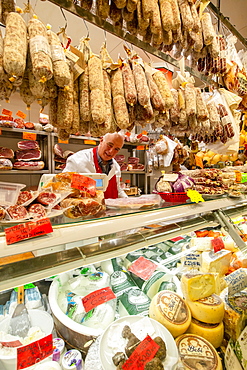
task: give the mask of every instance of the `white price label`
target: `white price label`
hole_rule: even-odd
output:
[[[247,269],[243,268],[241,268],[237,270],[225,277],[225,280],[228,285],[228,295],[230,296],[241,291],[247,287]]]
[[[184,258],[184,264],[183,262],[184,267],[196,269],[201,267],[201,254],[199,253],[188,253]]]
[[[164,174],[163,176],[163,180],[166,181],[171,182],[175,182],[178,178],[178,174]]]

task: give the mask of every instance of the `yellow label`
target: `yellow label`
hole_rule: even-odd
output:
[[[187,196],[189,197],[191,201],[196,203],[203,202],[204,202],[204,200],[200,193],[199,192],[195,190],[189,189],[187,192]]]
[[[36,133],[24,132],[23,133],[23,139],[30,140],[36,140],[37,136],[37,135]]]
[[[26,117],[26,114],[19,110],[16,112],[16,116],[18,116],[23,119],[27,118]]]
[[[96,141],[92,140],[84,140],[84,144],[93,145],[97,145]]]
[[[69,140],[64,140],[58,139],[58,143],[62,143],[67,144],[69,143]]]

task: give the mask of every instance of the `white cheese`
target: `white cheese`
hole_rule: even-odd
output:
[[[202,262],[201,271],[204,272],[215,272],[220,274],[221,276],[226,274],[228,272],[230,264],[232,254],[231,251],[230,251],[223,249],[215,253],[213,251],[209,252],[203,252],[202,255]]]

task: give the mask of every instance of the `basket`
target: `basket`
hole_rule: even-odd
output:
[[[189,199],[186,193],[184,192],[179,192],[175,193],[171,192],[170,193],[162,192],[158,192],[155,194],[159,194],[162,199],[167,202],[176,203],[185,203],[187,199]]]

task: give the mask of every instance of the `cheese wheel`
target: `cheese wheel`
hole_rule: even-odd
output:
[[[181,282],[181,286],[183,294],[186,299],[190,299],[192,301],[196,301],[203,298],[207,297],[215,293],[216,289],[215,277],[213,274],[207,273],[203,274],[203,273],[187,273],[183,275],[182,274]]]
[[[214,294],[210,296],[196,301],[194,301],[186,300],[186,302],[190,308],[192,317],[205,323],[212,324],[216,324],[220,323],[223,319],[224,315],[224,304],[221,298]]]
[[[159,322],[167,328],[175,338],[176,337],[184,333],[185,333],[189,326],[191,321],[191,314],[189,308],[184,300],[177,294],[171,291],[164,290],[157,293],[153,298],[150,305],[149,312],[149,316]]]
[[[220,358],[217,353],[215,349],[210,342],[200,336],[193,334],[184,334],[175,339],[178,349],[179,353],[184,369],[195,370],[201,369],[202,370],[222,370],[222,364]]]
[[[193,318],[192,317],[191,323],[187,331],[187,333],[196,334],[203,337],[203,338],[207,340],[216,348],[220,347],[221,343],[222,344],[224,332],[224,327],[223,322],[222,322],[218,324],[208,324],[197,320]]]

